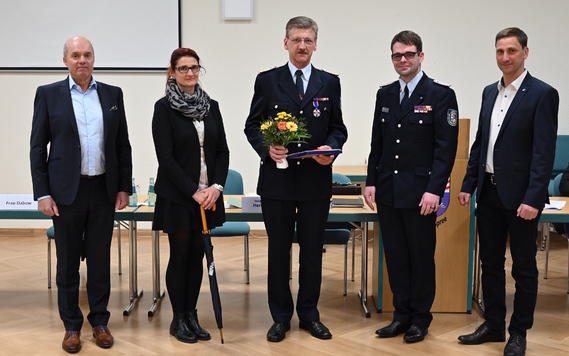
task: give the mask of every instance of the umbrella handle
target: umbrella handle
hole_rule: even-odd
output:
[[[205,210],[203,206],[203,205],[200,204],[200,208],[202,221],[203,230],[204,234],[205,232],[209,233],[210,230],[209,230],[207,226],[207,222],[205,214]],[[216,210],[216,205],[214,204],[212,208],[212,212]]]

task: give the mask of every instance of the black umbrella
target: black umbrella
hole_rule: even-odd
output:
[[[222,321],[222,311],[220,297],[214,263],[213,256],[213,246],[211,240],[210,231],[207,226],[205,211],[202,205],[200,205],[203,229],[202,231],[207,264],[207,270],[209,278],[211,297],[212,295],[212,302],[216,321],[220,332],[221,342],[223,345],[224,341],[222,329],[223,328]],[[213,209],[215,212],[215,204]]]

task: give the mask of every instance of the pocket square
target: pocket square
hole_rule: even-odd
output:
[[[115,104],[115,106],[112,106],[109,111],[113,111],[118,110],[118,108]]]

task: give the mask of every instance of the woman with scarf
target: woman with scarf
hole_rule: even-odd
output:
[[[211,228],[222,225],[225,220],[225,216],[222,192],[228,172],[229,154],[223,123],[218,103],[210,98],[199,83],[199,76],[203,69],[200,64],[200,58],[194,50],[186,48],[178,48],[171,55],[166,88],[166,95],[155,103],[152,125],[153,138],[158,162],[158,170],[155,187],[157,197],[152,230],[162,230],[169,235],[170,257],[166,273],[166,283],[173,311],[173,320],[170,326],[170,334],[180,341],[190,343],[210,339],[210,334],[199,325],[196,307],[202,281],[204,251],[200,203],[206,210],[207,226]]]

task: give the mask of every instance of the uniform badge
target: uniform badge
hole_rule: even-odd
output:
[[[315,117],[319,117],[321,114],[321,112],[319,108],[319,102],[322,101],[327,101],[330,99],[326,97],[327,98],[314,98],[313,101],[314,110],[313,111],[313,116]]]
[[[455,126],[457,125],[458,117],[458,111],[454,109],[448,109],[447,116],[447,121],[450,126]]]
[[[382,107],[382,112],[385,113],[389,113],[389,108],[387,107]]]

